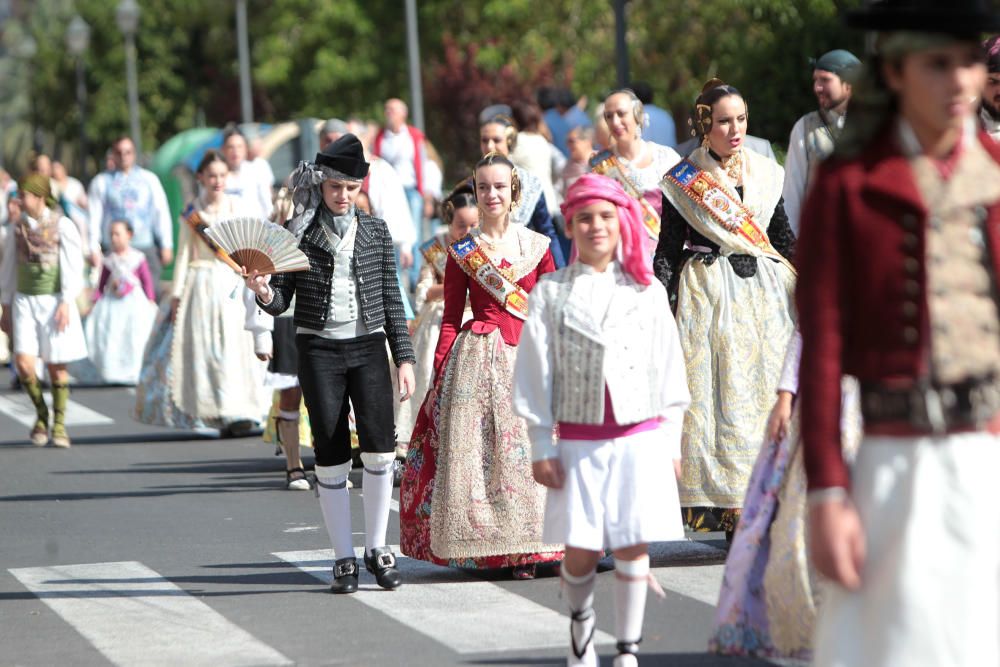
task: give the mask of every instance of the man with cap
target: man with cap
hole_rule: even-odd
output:
[[[799,400],[809,507],[808,536],[813,564],[828,580],[817,625],[814,666],[1000,665],[1000,515],[993,511],[1000,460],[1000,322],[1000,147],[978,126],[978,102],[987,78],[978,31],[1000,29],[1000,16],[986,0],[884,0],[848,13],[848,25],[876,32],[867,73],[857,82],[851,114],[834,155],[819,166],[804,208],[798,250],[797,306],[803,342]],[[854,375],[860,381],[864,436],[852,467],[845,462],[841,444],[841,376]]]
[[[36,410],[36,421],[30,434],[32,444],[43,447],[50,442],[57,447],[70,447],[70,439],[65,428],[65,413],[69,396],[67,363],[87,357],[86,344],[76,300],[83,287],[83,242],[76,224],[63,215],[51,193],[49,177],[35,172],[20,183],[20,216],[11,220],[0,261],[0,301],[2,308],[0,327],[13,337],[16,372]],[[47,366],[52,383],[53,422],[49,431],[49,414],[36,373],[36,364],[39,357]]]
[[[994,139],[1000,141],[1000,34],[989,38],[983,44],[988,71],[986,85],[983,92],[980,110],[980,117],[984,130]]]
[[[815,170],[816,165],[832,153],[844,124],[852,90],[850,75],[862,64],[853,54],[838,48],[813,61],[813,90],[820,108],[801,117],[792,128],[785,165],[785,177],[782,195],[791,228],[798,235],[801,209],[810,183],[810,176]]]
[[[354,407],[364,472],[365,565],[384,589],[395,589],[402,583],[395,558],[386,541],[395,454],[392,383],[385,345],[387,339],[395,362],[401,401],[409,399],[414,387],[413,365],[415,358],[408,332],[395,267],[392,239],[385,222],[356,210],[355,203],[369,168],[360,142],[354,134],[344,134],[316,155],[315,163],[302,163],[292,175],[294,216],[288,228],[301,239],[299,247],[309,258],[310,268],[307,272],[275,274],[270,281],[254,272],[247,276],[247,285],[257,296],[257,303],[265,312],[276,316],[286,310],[294,297],[299,380],[311,423],[314,446],[317,490],[323,516],[335,552],[332,593],[354,593],[358,586],[358,570],[352,539],[348,477],[352,463],[348,423],[349,399]]]

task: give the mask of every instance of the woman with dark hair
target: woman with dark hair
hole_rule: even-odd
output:
[[[748,116],[746,102],[738,90],[714,78],[705,85],[696,105],[696,120],[703,144],[666,174],[660,185],[663,192],[663,222],[654,259],[654,271],[667,288],[676,316],[693,401],[685,417],[680,495],[689,525],[696,530],[725,530],[730,538],[737,522],[751,472],[758,453],[794,322],[792,298],[796,274],[791,264],[795,241],[781,203],[784,170],[773,160],[743,148]]]
[[[562,238],[557,232],[548,205],[542,180],[536,175],[523,169],[518,169],[521,191],[519,200],[510,212],[510,221],[547,236],[550,240],[550,250],[557,269],[565,264],[565,255],[562,243]],[[499,115],[490,118],[480,126],[480,147],[482,154],[495,153],[513,163],[510,156],[516,150],[519,134],[511,119],[505,116]]]
[[[414,400],[397,404],[396,419],[397,449],[404,452],[410,440],[420,403],[430,386],[433,375],[435,348],[441,329],[444,306],[444,278],[449,246],[465,237],[478,226],[479,219],[474,187],[471,181],[463,181],[445,198],[442,208],[442,217],[448,229],[438,234],[419,248],[424,258],[415,292],[416,305],[418,312],[412,334],[412,340],[417,360],[414,370],[415,380]],[[463,321],[472,315],[467,309],[463,315]]]
[[[530,445],[524,420],[514,414],[512,403],[513,365],[531,291],[541,276],[555,270],[547,238],[512,222],[512,213],[520,194],[519,172],[505,156],[490,152],[477,164],[473,176],[481,225],[448,247],[444,283],[444,314],[434,362],[435,384],[425,397],[411,440],[400,495],[401,551],[414,558],[464,568],[514,568],[515,578],[533,578],[536,563],[561,559],[561,546],[543,544],[542,533],[545,491],[532,480]],[[462,325],[467,299],[471,304],[473,319]]]
[[[561,199],[555,188],[556,178],[566,164],[566,158],[551,142],[551,137],[544,123],[541,110],[537,105],[526,101],[518,101],[511,104],[512,118],[518,130],[518,141],[509,156],[511,160],[522,172],[527,171],[541,180],[544,195],[551,215],[555,218],[561,218],[560,207]]]
[[[164,321],[155,327],[145,352],[136,392],[135,417],[143,423],[189,429],[203,427],[217,428],[231,435],[241,435],[252,429],[267,412],[270,398],[263,385],[265,365],[255,359],[253,334],[244,330],[246,311],[243,300],[230,295],[242,293],[242,280],[230,267],[218,259],[209,239],[193,229],[191,222],[208,227],[218,221],[246,214],[240,200],[224,193],[228,167],[220,153],[211,150],[205,153],[196,173],[202,192],[182,213],[169,311],[160,313]]]

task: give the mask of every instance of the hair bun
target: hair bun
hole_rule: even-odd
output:
[[[722,80],[716,77],[713,77],[706,82],[703,86],[701,92],[703,94],[715,88],[727,85]]]

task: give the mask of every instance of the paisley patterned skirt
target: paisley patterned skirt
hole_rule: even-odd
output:
[[[461,568],[499,568],[562,560],[562,546],[542,543],[545,490],[532,479],[530,446],[524,422],[512,410],[512,373],[516,348],[505,344],[498,330],[485,335],[464,331],[458,336],[442,372],[419,412],[407,456],[400,492],[401,552],[413,558]],[[427,401],[431,401],[431,416],[427,414]]]
[[[806,480],[803,462],[798,414],[796,410],[785,441],[765,443],[752,473],[741,519],[728,554],[713,635],[709,642],[709,651],[723,654],[810,661],[812,656],[812,639],[819,598],[814,573],[808,561],[806,538]],[[845,460],[852,461],[860,442],[862,431],[858,385],[855,379],[845,377],[842,383],[843,402],[842,435]]]

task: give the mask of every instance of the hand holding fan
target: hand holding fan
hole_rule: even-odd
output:
[[[283,227],[267,221],[249,217],[244,217],[219,221],[206,229],[205,234],[238,265],[245,268],[248,274],[255,270],[260,274],[269,274],[309,270],[309,263],[307,257],[298,247],[299,242],[295,235]]]

